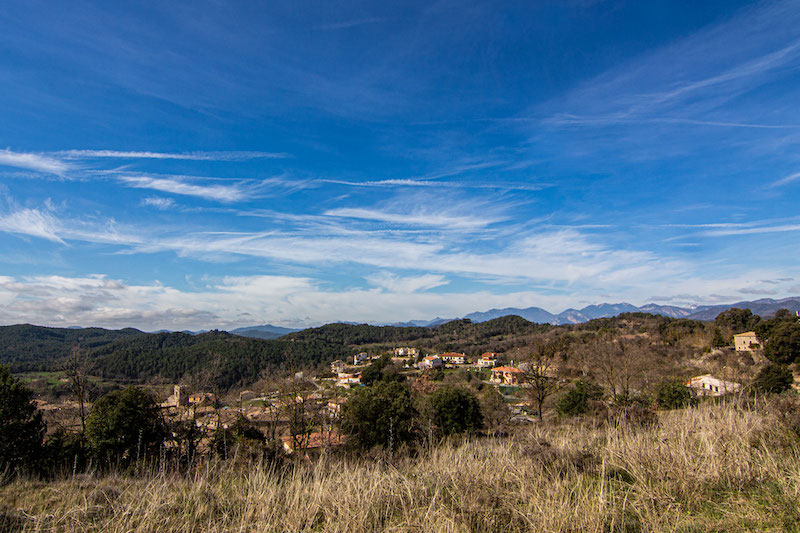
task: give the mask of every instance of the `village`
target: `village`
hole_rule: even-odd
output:
[[[185,385],[175,385],[172,393],[161,405],[168,419],[191,423],[201,430],[199,450],[208,449],[211,436],[220,428],[227,429],[242,417],[265,434],[280,440],[285,453],[291,455],[299,450],[306,454],[345,444],[346,438],[339,425],[340,416],[351,392],[363,386],[362,377],[369,366],[381,359],[401,369],[401,373],[412,380],[412,386],[421,390],[438,377],[465,371],[483,385],[497,389],[508,406],[508,425],[536,424],[537,420],[535,410],[526,395],[519,393],[532,386],[531,374],[543,369],[532,369],[529,361],[517,362],[505,359],[500,353],[488,352],[472,358],[463,353],[449,352],[424,354],[419,348],[404,346],[387,353],[358,352],[349,360],[336,360],[330,363],[330,372],[313,375],[306,372],[299,372],[268,393],[247,389],[219,398],[209,392],[193,392]],[[743,384],[708,373],[692,377],[683,384],[696,397],[718,397],[741,393]],[[734,335],[734,350],[738,353],[755,354],[760,347],[755,333],[751,331]],[[556,368],[547,368],[546,379],[557,381]],[[301,431],[293,433],[291,427],[302,427]]]

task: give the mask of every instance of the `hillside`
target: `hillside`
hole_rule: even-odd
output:
[[[13,372],[46,367],[49,363],[66,357],[74,345],[92,349],[105,346],[118,340],[148,335],[131,327],[120,330],[108,330],[100,328],[85,328],[81,329],[44,327],[27,324],[0,326],[0,364],[10,364]]]
[[[206,379],[208,386],[223,389],[251,383],[266,376],[288,373],[293,370],[319,368],[334,360],[361,352],[384,353],[402,345],[414,346],[426,353],[451,351],[462,352],[472,357],[488,351],[506,354],[509,359],[524,359],[537,344],[558,338],[564,340],[575,355],[590,352],[606,338],[639,338],[644,344],[644,349],[656,356],[676,360],[689,357],[708,346],[712,329],[707,323],[636,312],[565,326],[537,324],[513,315],[477,323],[466,319],[455,320],[433,327],[404,327],[332,324],[291,333],[276,340],[247,338],[220,331],[212,331],[195,335],[180,332],[147,334],[134,330],[58,330],[33,326],[15,326],[4,328],[0,341],[0,363],[10,363],[15,372],[57,370],[74,343],[88,350],[88,372],[97,377],[128,382],[176,381]]]

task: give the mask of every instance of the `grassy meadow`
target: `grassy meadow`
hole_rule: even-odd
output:
[[[646,426],[602,424],[574,421],[524,428],[512,436],[446,443],[412,454],[398,454],[392,459],[328,454],[311,463],[304,461],[271,467],[239,461],[204,464],[188,475],[153,471],[137,475],[68,475],[59,481],[8,478],[0,490],[1,525],[8,531],[146,532],[257,531],[486,531],[609,532],[800,531],[800,441],[797,436],[797,411],[783,400],[754,402],[704,403],[700,407],[659,413],[658,423]]]

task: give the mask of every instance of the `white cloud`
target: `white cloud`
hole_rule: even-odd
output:
[[[20,209],[4,215],[0,216],[0,231],[31,236],[45,239],[63,244],[65,243],[58,235],[59,222],[50,213],[41,211],[36,209]]]
[[[477,182],[461,181],[457,182],[449,181],[436,181],[404,178],[406,179],[394,179],[376,180],[357,182],[344,180],[320,179],[318,181],[324,183],[328,183],[358,187],[419,187],[442,188],[508,190],[509,191],[515,190],[532,191],[537,191],[550,186],[549,184],[536,184],[498,181],[484,182]]]
[[[225,202],[234,202],[242,200],[248,196],[246,191],[239,182],[233,185],[202,185],[194,184],[175,178],[157,178],[149,176],[123,176],[118,179],[130,187],[136,188],[149,189],[175,194],[199,197],[204,199]]]
[[[14,152],[8,149],[0,150],[0,166],[8,166],[27,169],[50,174],[62,175],[70,169],[69,165],[58,159],[51,157],[38,154]]]
[[[328,216],[369,220],[404,225],[425,226],[446,229],[470,229],[481,228],[499,222],[504,219],[497,217],[488,217],[484,218],[450,213],[444,210],[438,212],[434,211],[421,210],[410,205],[407,212],[394,212],[362,208],[341,208],[329,210],[323,213]]]
[[[169,198],[155,197],[149,197],[142,200],[142,205],[149,206],[164,210],[171,208],[175,206],[175,201]]]
[[[289,154],[254,151],[222,151],[200,152],[169,153],[165,152],[137,151],[98,150],[68,150],[55,153],[69,159],[94,159],[105,158],[128,159],[160,159],[206,161],[242,161],[256,159],[262,159],[287,158]]]
[[[441,286],[446,285],[450,282],[442,275],[427,274],[419,276],[409,276],[403,277],[387,272],[381,272],[366,277],[367,281],[374,285],[385,289],[391,292],[402,293],[414,293],[420,291],[424,291]]]
[[[778,180],[771,184],[771,187],[777,187],[785,185],[800,179],[800,171],[789,175],[783,178]]]

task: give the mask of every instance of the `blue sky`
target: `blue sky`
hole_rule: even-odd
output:
[[[339,320],[381,322],[457,316],[494,307],[543,307],[554,312],[601,302],[690,304],[800,295],[798,259],[800,228],[800,3],[719,1],[347,2],[48,2],[11,0],[0,11],[0,323],[184,329],[225,328],[264,323],[301,327]]]

